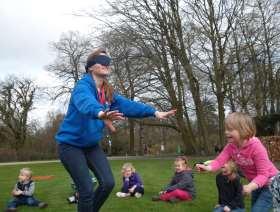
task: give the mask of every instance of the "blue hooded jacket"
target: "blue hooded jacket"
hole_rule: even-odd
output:
[[[95,82],[91,75],[88,73],[83,76],[82,80],[79,80],[75,86],[71,95],[70,101],[66,115],[55,137],[56,141],[59,143],[64,143],[72,145],[79,147],[88,147],[96,145],[103,137],[103,132],[104,124],[103,120],[98,119],[98,113],[108,108],[110,110],[117,110],[122,113],[127,117],[133,117],[137,118],[144,117],[154,116],[156,110],[152,107],[148,105],[138,102],[132,101],[118,94],[114,93],[113,98],[111,105],[102,105],[98,100],[97,88],[96,87]]]

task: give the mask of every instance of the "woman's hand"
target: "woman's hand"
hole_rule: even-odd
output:
[[[113,110],[115,111],[100,111],[98,114],[98,118],[104,120],[108,120],[112,121],[117,120],[125,120],[125,116],[124,118],[123,113],[121,113],[117,110]]]
[[[174,116],[177,110],[176,109],[172,109],[172,110],[165,112],[156,111],[155,113],[155,117],[159,119],[166,119],[171,116]]]
[[[122,113],[120,113],[116,110],[112,111],[100,111],[98,115],[99,119],[105,120],[104,121],[104,122],[106,126],[112,133],[116,132],[116,128],[113,126],[113,122],[111,121],[118,120],[124,120],[125,118]]]
[[[104,120],[105,125],[110,131],[111,132],[113,133],[116,132],[116,128],[113,126],[113,122],[110,120]]]

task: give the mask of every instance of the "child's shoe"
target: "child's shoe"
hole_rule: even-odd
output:
[[[137,198],[141,198],[142,196],[142,194],[137,192],[133,195]]]
[[[161,197],[157,195],[152,197],[152,201],[160,201],[161,199],[159,198]]]
[[[40,208],[45,208],[49,205],[48,204],[44,202],[40,202],[38,206]]]
[[[121,198],[130,196],[130,193],[117,192],[116,195],[116,196]]]

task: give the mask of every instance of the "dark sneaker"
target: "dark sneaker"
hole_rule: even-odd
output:
[[[153,196],[152,199],[152,201],[160,201],[160,199],[161,201],[160,196]]]
[[[8,208],[4,211],[7,212],[16,212],[18,210],[15,208]]]
[[[169,199],[169,202],[172,203],[176,203],[180,201],[180,199],[176,198],[173,198]]]
[[[40,202],[38,206],[40,208],[45,208],[49,205],[48,204],[44,202]]]

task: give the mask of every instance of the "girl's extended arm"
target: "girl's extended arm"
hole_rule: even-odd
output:
[[[210,164],[211,165],[197,164],[196,165],[196,169],[199,171],[216,171],[222,167],[230,158],[230,145],[233,145],[231,144],[227,144],[222,151]]]

